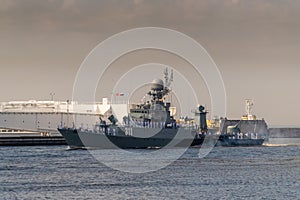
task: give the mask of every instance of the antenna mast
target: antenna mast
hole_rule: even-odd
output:
[[[164,71],[164,73],[165,77],[164,75],[165,81],[165,87],[169,88],[171,84],[173,81],[173,69],[171,69],[171,73],[169,78],[169,75],[168,68],[166,67]]]
[[[165,87],[167,87],[169,79],[168,76],[168,68],[166,67],[164,71],[165,85]]]
[[[253,105],[253,100],[251,99],[246,99],[245,101],[246,109],[246,113],[248,117],[252,115],[251,112],[252,114],[252,108],[254,104]]]

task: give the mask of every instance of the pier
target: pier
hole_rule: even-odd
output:
[[[50,137],[42,136],[10,136],[6,136],[4,137],[0,137],[0,146],[27,146],[46,145],[66,145],[66,143],[65,139],[61,136],[48,136]]]
[[[27,145],[66,145],[65,139],[64,139],[57,129],[60,127],[73,127],[86,129],[90,129],[99,121],[99,117],[108,115],[112,112],[111,107],[113,106],[117,108],[121,111],[120,115],[124,115],[127,110],[127,104],[112,104],[104,97],[100,103],[81,103],[70,101],[38,101],[34,100],[26,101],[20,101],[0,102],[0,146]]]

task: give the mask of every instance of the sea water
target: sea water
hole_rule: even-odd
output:
[[[189,148],[185,154],[168,166],[156,171],[138,174],[119,171],[109,168],[97,160],[86,150],[67,150],[67,146],[42,146],[20,147],[0,147],[1,160],[0,165],[0,199],[300,199],[300,145],[284,146],[275,146],[249,147],[216,147],[205,157],[200,159],[198,156],[199,148]],[[154,151],[152,150],[132,150],[136,151]]]

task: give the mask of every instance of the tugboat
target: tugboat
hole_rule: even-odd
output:
[[[251,114],[253,104],[253,100],[249,99],[245,99],[246,109],[247,114],[243,116],[241,120],[229,120],[226,118],[221,120],[221,134],[218,141],[217,145],[220,146],[261,146],[268,137],[269,131],[267,124],[264,119],[257,119],[256,116]]]
[[[93,130],[86,130],[66,127],[57,129],[66,140],[67,144],[72,148],[85,148],[110,149],[117,148],[126,149],[135,148],[139,149],[150,148],[160,148],[164,147],[168,148],[179,147],[199,146],[203,143],[205,136],[208,131],[206,121],[206,113],[203,106],[200,106],[197,113],[200,117],[200,121],[199,125],[192,123],[180,123],[175,118],[171,112],[171,103],[165,101],[167,95],[171,92],[170,85],[173,80],[173,70],[170,77],[168,75],[168,71],[166,68],[165,73],[165,83],[160,79],[153,80],[151,84],[151,90],[147,93],[151,100],[144,103],[138,104],[132,104],[128,115],[123,117],[123,122],[119,123],[116,117],[112,113],[106,121],[100,117],[100,123],[95,125]]]

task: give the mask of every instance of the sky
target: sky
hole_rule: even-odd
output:
[[[110,36],[130,29],[142,27],[161,27],[179,31],[194,39],[203,46],[219,68],[225,86],[227,98],[227,118],[238,118],[245,113],[244,100],[248,98],[254,99],[254,113],[268,122],[269,126],[300,126],[300,119],[299,115],[300,107],[300,60],[299,56],[300,48],[300,1],[294,0],[166,0],[113,0],[101,1],[91,0],[87,1],[77,0],[0,0],[0,101],[23,100],[46,100],[51,98],[50,93],[55,93],[55,100],[62,100],[71,99],[73,86],[77,72],[81,64],[92,49]],[[110,81],[119,76],[122,66],[130,66],[147,62],[163,62],[171,66],[182,62],[166,53],[148,50],[124,57],[114,63],[105,80]],[[204,84],[199,84],[200,97],[203,104],[210,106],[208,94]],[[185,63],[176,70],[188,71]],[[99,83],[98,89],[106,85],[104,81]]]

